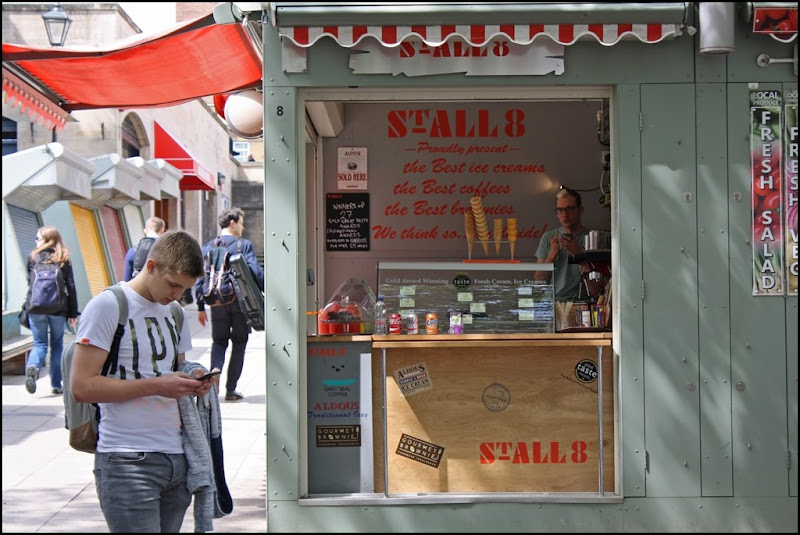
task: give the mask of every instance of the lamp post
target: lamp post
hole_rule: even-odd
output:
[[[55,7],[46,13],[42,15],[50,45],[54,47],[64,46],[69,29],[72,21],[62,8],[60,3],[56,3]]]

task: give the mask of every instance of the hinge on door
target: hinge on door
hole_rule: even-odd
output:
[[[649,469],[650,465],[649,460],[649,452],[646,450],[644,450],[644,467],[645,473],[649,474],[650,470]]]
[[[786,462],[787,464],[787,471],[791,471],[791,450],[787,450]]]
[[[643,130],[643,113],[641,112],[639,112],[639,129],[641,133]]]
[[[645,282],[643,279],[641,282],[641,300],[644,301],[645,299]]]

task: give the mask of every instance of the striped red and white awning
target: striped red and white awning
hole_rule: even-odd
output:
[[[528,24],[523,25],[444,25],[422,26],[331,26],[313,27],[299,26],[278,28],[281,35],[300,47],[309,47],[325,36],[332,38],[345,47],[353,47],[367,37],[375,38],[384,46],[393,47],[410,37],[418,37],[429,46],[439,46],[453,38],[460,38],[472,46],[480,47],[498,38],[505,38],[518,45],[527,45],[543,35],[562,45],[570,45],[580,40],[593,39],[605,46],[611,46],[625,39],[636,39],[649,44],[682,35],[684,26],[675,24],[560,24],[546,25]]]
[[[65,126],[68,116],[67,112],[54,104],[31,86],[3,67],[2,74],[2,93],[3,103],[9,105],[12,109],[16,109],[20,114],[28,116],[32,122],[39,122],[48,129],[56,128],[56,132],[60,132]]]

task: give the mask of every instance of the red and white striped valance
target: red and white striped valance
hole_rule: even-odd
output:
[[[68,113],[53,103],[25,82],[4,68],[2,74],[2,93],[3,103],[7,103],[13,108],[19,108],[19,113],[26,115],[34,122],[39,122],[48,129],[55,128],[58,133],[64,128],[67,121]]]
[[[331,37],[344,47],[353,47],[366,37],[377,39],[384,46],[393,47],[398,45],[407,38],[414,36],[420,38],[429,46],[440,46],[449,39],[458,37],[472,46],[480,47],[500,36],[518,45],[528,45],[540,36],[547,36],[559,44],[570,45],[579,40],[593,39],[603,45],[610,46],[624,39],[635,38],[645,43],[654,43],[681,35],[683,26],[675,24],[579,24],[525,25],[444,25],[422,26],[367,26],[279,27],[279,33],[301,47],[309,47],[325,36]]]

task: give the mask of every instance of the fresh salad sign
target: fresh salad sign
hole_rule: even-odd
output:
[[[797,90],[787,92],[785,103],[780,90],[758,90],[750,93],[751,117],[752,228],[753,260],[753,295],[797,295],[798,250],[797,245],[797,157],[798,153],[797,134]]]

